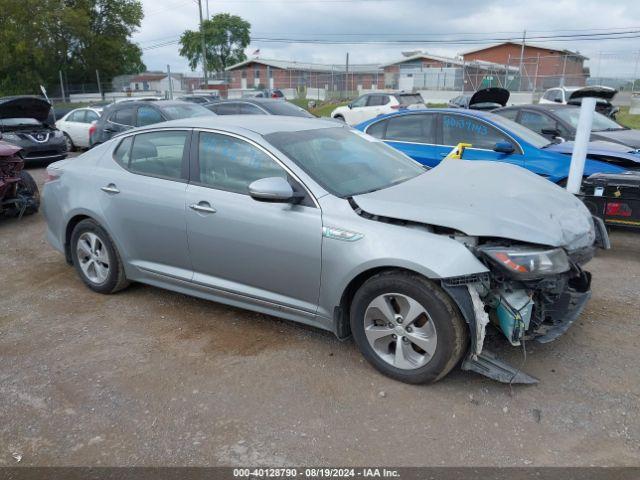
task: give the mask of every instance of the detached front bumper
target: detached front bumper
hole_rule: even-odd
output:
[[[538,307],[544,309],[544,320],[533,334],[533,339],[539,343],[547,343],[556,339],[565,333],[578,318],[581,314],[591,296],[590,284],[591,280],[591,276],[589,272],[581,272],[581,277],[571,286],[561,293],[555,302],[548,303],[544,303]]]
[[[521,341],[528,342],[548,343],[563,335],[580,316],[591,296],[591,274],[580,269],[578,263],[574,263],[571,272],[538,281],[523,282],[511,281],[496,278],[492,273],[463,279],[446,279],[442,281],[442,286],[456,302],[470,329],[471,345],[467,356],[462,365],[462,369],[475,371],[498,381],[508,383],[537,383],[537,379],[529,376],[499,359],[496,355],[483,348],[486,326],[490,323],[503,332],[512,345],[520,345]],[[505,315],[504,304],[516,298],[524,303],[509,305],[507,311],[514,312],[513,316]],[[590,257],[587,251],[586,257]]]

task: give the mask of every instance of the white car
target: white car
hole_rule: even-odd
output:
[[[332,111],[331,117],[345,122],[350,125],[355,125],[376,117],[382,115],[392,113],[400,109],[418,109],[426,107],[423,99],[420,94],[406,93],[368,93],[361,96],[346,106],[340,106]]]
[[[56,122],[56,126],[64,135],[67,142],[67,150],[71,151],[76,148],[90,148],[89,137],[89,131],[92,124],[100,118],[100,109],[96,108],[78,108],[70,112]]]

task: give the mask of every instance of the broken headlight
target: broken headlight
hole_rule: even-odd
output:
[[[484,247],[479,250],[489,258],[492,263],[496,264],[503,269],[514,276],[524,280],[538,278],[544,276],[557,274],[567,272],[570,268],[569,260],[564,250],[560,248],[548,249],[525,247]]]

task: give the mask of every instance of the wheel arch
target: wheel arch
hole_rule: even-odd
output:
[[[336,336],[340,339],[345,339],[351,337],[350,318],[350,314],[351,300],[360,287],[368,280],[374,276],[384,272],[403,272],[418,275],[426,278],[430,278],[423,273],[405,267],[390,265],[370,268],[359,273],[351,279],[344,289],[341,296],[339,305],[334,308],[333,317],[334,315],[334,327]]]
[[[76,214],[69,219],[66,224],[65,229],[63,246],[64,244],[64,250],[65,258],[68,264],[72,264],[71,248],[70,241],[73,231],[78,224],[82,221],[88,219],[92,220],[99,224],[99,222],[94,218],[86,214]]]

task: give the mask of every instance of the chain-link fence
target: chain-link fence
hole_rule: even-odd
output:
[[[64,74],[60,74],[60,81],[46,86],[50,98],[56,101],[81,102],[113,101],[125,97],[143,97],[174,98],[193,93],[218,95],[222,98],[235,98],[254,95],[259,91],[279,90],[289,99],[305,99],[319,101],[339,101],[352,98],[369,91],[393,91],[420,92],[429,103],[442,103],[459,94],[472,92],[485,87],[502,87],[512,91],[512,98],[526,103],[537,100],[545,89],[561,86],[605,85],[618,89],[617,104],[628,104],[632,94],[640,91],[640,52],[600,52],[589,60],[579,54],[561,53],[545,56],[507,57],[503,63],[478,60],[451,59],[447,62],[420,64],[410,62],[387,65],[327,65],[259,60],[230,71],[210,75],[206,87],[202,75],[192,72],[165,72],[159,71],[119,76],[108,82],[97,82],[80,84],[67,84]]]

